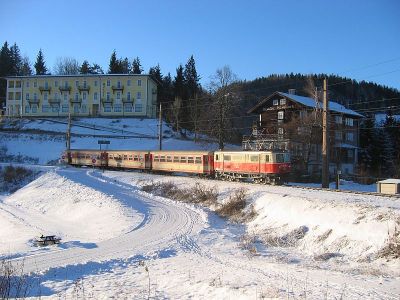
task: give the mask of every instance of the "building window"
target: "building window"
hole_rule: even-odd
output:
[[[26,100],[29,100],[29,93],[26,93]]]
[[[32,113],[37,113],[38,107],[36,104],[34,105],[32,105]]]
[[[14,93],[13,92],[9,92],[8,95],[8,100],[14,100]]]
[[[131,84],[131,80],[127,80],[127,86],[130,86]]]
[[[335,131],[335,140],[337,140],[341,141],[342,139],[342,132],[340,131]]]
[[[75,81],[75,86],[78,87],[79,85],[79,81]]]
[[[44,101],[46,101],[48,100],[48,96],[47,92],[44,92],[44,99],[43,97]]]
[[[26,83],[26,87],[29,88],[30,84],[28,80]]]
[[[37,95],[38,94],[34,93],[34,100],[37,100]]]
[[[278,128],[278,133],[279,135],[283,135],[284,133],[284,132],[283,128]]]
[[[68,86],[68,82],[66,80],[64,83],[64,87],[67,88]]]
[[[55,95],[54,95],[56,100],[60,99],[59,98],[59,95],[56,91]]]
[[[279,111],[278,114],[278,120],[283,120],[284,118],[284,111]]]
[[[16,92],[15,95],[15,100],[21,100],[21,92]]]
[[[28,104],[26,107],[25,105],[25,113],[29,113],[30,112],[30,108]]]
[[[86,105],[82,105],[81,107],[81,111],[82,113],[86,113]]]
[[[94,100],[97,100],[98,98],[97,99],[98,95],[96,91],[94,94]]]
[[[351,142],[354,141],[354,133],[350,132],[349,131],[346,135],[346,140]]]
[[[53,105],[52,108],[52,112],[59,112],[59,107],[56,103],[56,105]]]
[[[79,104],[74,104],[73,109],[74,113],[79,113]]]
[[[67,94],[64,94],[64,102],[67,102]]]
[[[83,87],[86,88],[87,86],[87,84],[86,79],[83,84]]]
[[[120,92],[117,92],[116,99],[120,100],[121,94]]]
[[[46,90],[48,87],[48,82],[46,80],[45,85]]]
[[[63,106],[62,104],[62,112],[69,112],[69,105],[64,104]]]
[[[280,99],[280,105],[286,105],[286,99],[282,98],[284,99]]]
[[[141,86],[142,82],[141,80],[138,80],[137,83],[138,86]]]
[[[121,86],[121,82],[119,80],[117,83],[117,87],[120,88]]]
[[[15,82],[16,86],[15,87],[17,88],[21,88],[21,81],[17,81]]]
[[[273,101],[273,105],[276,106],[279,104],[279,100],[278,99],[274,99]]]
[[[94,86],[96,86],[97,88],[98,82],[96,79],[94,82]]]
[[[110,92],[107,92],[106,98],[108,102],[109,100],[110,102]]]
[[[125,103],[124,106],[124,111],[127,112],[132,112],[132,104],[130,103]]]
[[[342,124],[342,117],[340,116],[335,116],[335,123],[338,124]]]
[[[353,119],[351,118],[346,118],[346,125],[349,126],[353,126]]]
[[[58,81],[55,81],[54,83],[55,87],[58,87]]]
[[[352,149],[349,149],[347,152],[348,158],[352,159],[354,157],[354,153]]]
[[[104,106],[104,112],[111,112],[111,104],[109,103],[105,103]]]
[[[303,110],[302,109],[299,113],[300,119],[302,119],[306,118],[307,114],[307,111]]]
[[[121,112],[122,110],[122,105],[120,104],[115,104],[114,108],[114,112]]]
[[[50,106],[48,105],[42,105],[42,112],[49,112],[50,108]]]
[[[10,88],[14,88],[14,81],[9,81],[8,84],[9,89]]]
[[[107,85],[109,88],[110,84],[110,80],[107,80]]]
[[[131,95],[129,91],[127,94],[127,100],[130,100],[131,99]]]
[[[78,101],[79,96],[78,93],[75,93],[75,101]]]
[[[37,81],[35,79],[34,84],[35,89],[37,86]],[[33,109],[32,107],[32,111],[33,113]]]
[[[142,112],[142,104],[139,103],[135,105],[135,112]]]
[[[86,100],[87,98],[87,92],[86,91],[82,93],[84,94],[81,96],[83,96],[83,100]]]
[[[137,92],[137,99],[141,99],[141,92]]]

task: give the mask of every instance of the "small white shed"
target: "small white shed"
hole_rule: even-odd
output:
[[[400,179],[385,179],[387,180],[378,181],[377,184],[377,191],[378,193],[389,194],[400,194]]]

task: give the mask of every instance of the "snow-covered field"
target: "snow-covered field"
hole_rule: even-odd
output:
[[[400,219],[400,199],[371,195],[362,195],[305,189],[286,186],[265,186],[242,183],[215,181],[182,176],[165,176],[135,172],[100,171],[89,168],[41,167],[42,175],[13,194],[0,196],[0,257],[22,267],[32,285],[28,296],[45,298],[140,299],[156,298],[167,299],[263,299],[267,298],[320,299],[400,299],[400,259],[388,254],[388,244],[399,241]],[[218,202],[225,203],[235,191],[244,188],[247,194],[247,205],[253,205],[257,216],[244,224],[234,224],[220,217],[209,208],[176,201],[144,192],[140,187],[153,182],[173,182],[178,188],[187,188],[197,184],[215,188],[219,192]],[[43,164],[58,158],[66,143],[62,135],[17,133],[1,133],[0,145],[8,147],[8,154],[35,157]],[[121,120],[97,119],[95,125],[152,135],[156,132],[156,121],[132,119]],[[157,140],[148,138],[124,139],[109,138],[112,148],[157,149]],[[165,149],[197,149],[204,147],[211,149],[216,145],[195,144],[191,141],[177,138],[166,128]],[[73,147],[97,148],[98,137],[93,137],[93,129],[77,127],[74,132],[88,136],[74,136]],[[19,124],[20,128],[61,132],[66,128],[66,124],[56,124],[37,121]],[[35,247],[31,240],[40,234],[61,236],[62,242],[59,246]],[[375,186],[360,186],[343,181],[344,188],[375,191]]]

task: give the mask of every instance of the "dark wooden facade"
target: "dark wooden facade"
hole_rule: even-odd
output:
[[[322,136],[322,103],[318,102],[311,98],[279,92],[275,92],[248,111],[248,113],[259,115],[259,119],[253,130],[252,135],[244,137],[243,146],[245,150],[262,150],[264,146],[285,149],[291,153],[294,169],[300,172],[315,173],[320,173],[322,156],[321,152]],[[358,154],[359,136],[359,121],[363,116],[334,102],[330,101],[329,119],[330,153],[330,169],[332,174],[339,170],[345,174],[355,174]]]

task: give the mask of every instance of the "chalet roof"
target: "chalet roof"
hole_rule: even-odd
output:
[[[315,108],[315,101],[313,98],[280,92],[277,91],[265,99],[261,101],[247,112],[250,113],[256,113],[260,111],[265,103],[273,97],[277,95],[291,100],[305,106]],[[364,116],[352,110],[348,109],[344,106],[340,104],[333,101],[329,101],[329,110],[343,114],[354,116],[354,117],[363,118]],[[320,103],[320,107],[322,108],[322,103]]]

